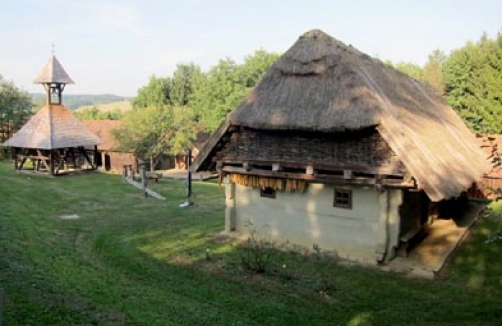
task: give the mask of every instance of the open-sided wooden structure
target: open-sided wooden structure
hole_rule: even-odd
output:
[[[40,74],[33,82],[44,85],[47,96],[47,104],[38,112],[18,131],[2,145],[12,147],[16,170],[22,170],[27,160],[31,160],[35,171],[39,171],[43,169],[52,175],[58,175],[71,168],[79,169],[85,166],[95,169],[95,153],[89,153],[85,148],[91,146],[96,152],[96,146],[101,143],[100,139],[86,128],[62,103],[62,94],[66,84],[74,83],[55,56],[53,55]]]
[[[382,261],[394,257],[399,247],[428,223],[429,203],[459,196],[482,177],[487,167],[473,136],[458,115],[428,86],[341,42],[317,29],[306,33],[269,69],[260,82],[237,107],[208,141],[194,162],[194,171],[216,169],[226,184],[226,231],[245,233],[250,225],[278,241],[286,241],[310,247],[314,245],[348,258],[370,262]]]

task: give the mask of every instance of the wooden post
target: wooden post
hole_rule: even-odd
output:
[[[146,169],[144,164],[141,164],[140,166],[140,170],[142,189],[145,197],[148,197],[148,194],[146,190],[147,186],[147,180]]]
[[[183,207],[189,207],[194,205],[194,204],[191,200],[192,194],[193,196],[192,189],[192,173],[191,169],[192,161],[192,152],[190,148],[187,152],[186,158],[187,178],[187,185],[186,183],[187,189],[187,200],[183,203],[178,206]]]
[[[54,175],[54,150],[50,150],[50,168],[49,166],[50,174],[53,175]]]
[[[94,147],[93,164],[92,163],[93,167],[93,170],[97,170],[98,166],[98,158],[97,160],[98,154],[98,147],[96,144]]]
[[[188,183],[187,188],[187,201],[190,205],[191,204],[192,190],[192,176],[191,167],[192,163],[191,158],[192,154],[191,149],[188,150],[187,161],[187,169],[188,173],[187,180]]]
[[[351,179],[353,178],[353,174],[352,170],[343,170],[343,175],[344,179]]]
[[[235,231],[236,218],[235,195],[235,183],[231,182],[229,174],[224,178],[223,182],[225,185],[225,232]]]
[[[63,170],[66,172],[70,171],[69,170],[69,166],[67,161],[68,153],[68,149],[64,149],[63,152],[62,158],[63,162]]]
[[[221,172],[221,170],[223,166],[223,162],[220,160],[219,159],[216,163],[216,168],[218,175],[221,175],[222,170]]]
[[[18,170],[18,164],[17,149],[18,148],[14,147],[12,148],[14,163],[15,170]]]
[[[131,178],[134,182],[135,179],[135,171],[132,165],[129,165],[130,172]]]

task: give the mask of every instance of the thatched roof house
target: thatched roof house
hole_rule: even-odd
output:
[[[223,127],[237,126],[255,129],[280,131],[289,130],[322,133],[331,133],[363,130],[367,128],[377,128],[378,133],[409,174],[414,177],[419,188],[423,188],[431,200],[436,201],[457,196],[474,182],[478,181],[486,170],[487,163],[482,158],[471,133],[458,115],[429,87],[386,65],[379,60],[372,58],[318,30],[313,30],[303,35],[271,68],[256,87],[229,116]],[[209,162],[203,160],[209,153],[197,160],[198,168],[207,168]],[[389,168],[399,168],[386,163]],[[207,147],[206,152],[213,148]]]
[[[399,237],[425,223],[427,210],[422,208],[427,199],[434,202],[458,196],[481,178],[488,167],[471,133],[454,111],[428,86],[341,42],[317,29],[306,33],[269,69],[260,82],[237,107],[208,141],[194,163],[194,170],[217,169],[227,181],[227,230],[243,231],[244,220],[252,220],[254,225],[261,224],[271,226],[276,238],[310,245],[315,242],[350,256],[368,259],[369,251],[376,255],[377,260],[392,257],[399,244]],[[264,190],[279,202],[273,205],[262,199]],[[281,190],[308,190],[293,195]],[[261,196],[254,194],[252,187],[261,188]],[[289,212],[292,218],[276,217]],[[312,218],[316,220],[316,230],[312,230]],[[328,201],[329,209],[322,200]]]

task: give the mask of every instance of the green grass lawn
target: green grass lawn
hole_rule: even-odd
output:
[[[255,274],[243,268],[241,257],[246,249],[238,243],[218,236],[224,225],[223,189],[213,182],[199,182],[194,185],[196,207],[178,208],[185,195],[184,182],[163,179],[151,186],[167,198],[165,202],[143,197],[137,189],[122,182],[121,176],[91,173],[55,178],[14,173],[12,164],[0,163],[0,288],[4,289],[4,325],[13,325],[441,325],[500,325],[502,321],[502,245],[485,243],[486,236],[501,223],[499,218],[481,219],[439,279],[434,281],[412,279],[371,269],[337,265],[336,261],[319,254],[302,255],[291,252],[272,252],[266,274]],[[60,216],[78,214],[80,219],[64,220]],[[494,210],[502,210],[502,206],[494,205]]]

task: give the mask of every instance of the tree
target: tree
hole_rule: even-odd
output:
[[[197,86],[197,82],[199,81],[203,74],[199,66],[192,63],[188,64],[178,64],[176,70],[175,70],[171,79],[170,97],[172,105],[177,106],[189,106],[191,96],[194,92]]]
[[[152,157],[157,157],[165,150],[164,143],[164,132],[172,122],[171,108],[165,105],[163,106],[151,106],[143,108],[135,108],[127,112],[122,119],[122,125],[119,129],[112,130],[112,136],[119,142],[119,151],[133,152],[138,157],[144,159]]]
[[[423,68],[420,67],[420,66],[413,63],[407,62],[400,62],[395,65],[396,69],[408,75],[409,76],[418,80],[423,80],[424,74]]]
[[[446,55],[438,49],[435,49],[428,57],[428,61],[425,65],[423,69],[423,80],[431,86],[441,95],[443,95],[445,87],[443,79],[443,75],[442,68],[443,70],[443,65],[446,59]]]
[[[173,107],[173,123],[167,132],[169,136],[165,138],[169,143],[169,154],[174,155],[183,154],[187,149],[192,148],[195,140],[196,140],[198,132],[202,130],[202,127],[200,123],[195,120],[195,113],[193,109],[189,107]]]
[[[253,87],[257,84],[264,74],[278,58],[279,54],[268,53],[263,50],[258,50],[252,55],[246,57],[243,65],[238,65],[231,59],[220,60],[218,64],[210,69],[207,74],[199,77],[198,87],[192,95],[190,104],[194,109],[197,118],[204,123],[208,131],[215,131],[229,112],[234,109],[249,91]]]
[[[170,91],[171,86],[171,82],[169,78],[162,78],[154,76],[150,76],[149,81],[147,85],[139,89],[136,97],[132,101],[132,106],[135,108],[145,108],[151,106],[162,106],[171,104]]]
[[[247,89],[243,84],[238,73],[238,67],[233,60],[230,59],[220,60],[217,65],[210,69],[206,76],[201,78],[200,83],[198,88],[191,98],[191,103],[199,120],[203,121],[208,131],[213,131],[217,129],[226,116],[238,103],[246,93]]]
[[[500,118],[502,111],[502,41],[500,33],[495,41],[490,39],[485,35],[476,43],[469,42],[463,47],[452,52],[445,62],[443,68],[446,98],[449,104],[453,107],[472,129],[481,132],[502,133],[502,122]]]
[[[0,125],[10,122],[12,122],[14,131],[15,130],[19,129],[28,119],[32,114],[32,110],[33,106],[31,98],[27,92],[19,89],[12,82],[7,80],[0,74]]]
[[[151,160],[151,170],[156,166],[161,155],[166,154],[176,155],[182,153],[187,149],[191,147],[200,129],[198,124],[195,120],[193,110],[186,107],[174,107],[166,105],[162,106],[152,106],[144,108],[137,108],[127,112],[121,120],[123,122],[121,127],[112,131],[112,136],[116,139],[119,144],[118,150],[122,151],[133,152],[135,156],[144,160]]]
[[[253,54],[246,57],[244,63],[238,67],[238,71],[242,83],[245,87],[250,88],[254,87],[261,79],[264,74],[271,66],[281,55],[273,53],[268,53],[261,49],[254,52]]]

